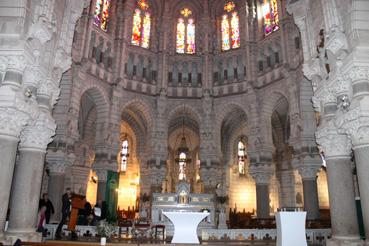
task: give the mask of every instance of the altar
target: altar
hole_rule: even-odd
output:
[[[165,225],[166,231],[167,236],[174,236],[174,227],[172,222],[165,216],[164,216],[163,212],[208,212],[209,214],[205,219],[201,221],[198,227],[197,231],[198,235],[201,235],[201,229],[211,229],[216,227],[215,221],[214,194],[198,194],[190,193],[190,184],[184,181],[182,181],[177,184],[176,189],[176,193],[153,193],[153,196],[151,210],[151,220],[153,224],[160,224]]]

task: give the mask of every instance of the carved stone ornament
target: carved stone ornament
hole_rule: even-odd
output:
[[[354,83],[357,81],[365,80],[369,80],[369,68],[367,67],[353,67],[355,68],[351,68],[346,75],[345,79],[350,80]]]
[[[332,121],[330,121],[325,128],[319,128],[316,133],[316,140],[318,144],[322,147],[326,159],[333,158],[350,156],[351,152],[351,144],[350,140],[347,135],[340,133],[336,127],[334,126]]]
[[[254,165],[250,165],[249,170],[250,175],[253,177],[257,185],[258,184],[269,184],[270,180],[270,179],[274,173],[273,167],[272,167],[271,163],[267,165],[267,164],[262,165],[258,164]]]
[[[59,174],[64,174],[65,172],[66,167],[69,167],[62,162],[48,162],[47,167],[48,170],[49,168],[50,173]]]
[[[56,125],[54,120],[48,111],[41,111],[39,116],[37,120],[32,124],[26,127],[21,133],[20,140],[21,138],[20,148],[37,149],[42,151],[46,151],[47,145],[52,141],[52,137],[55,133]]]
[[[317,177],[317,175],[321,168],[321,164],[310,164],[308,165],[301,165],[297,168],[303,180],[315,180]]]
[[[29,119],[29,115],[23,112],[18,111],[17,109],[13,108],[0,107],[0,135],[4,135],[13,136],[18,138],[22,129],[27,123]]]
[[[36,39],[40,41],[42,45],[43,44],[44,44],[52,38],[53,30],[49,28],[49,26],[47,22],[42,18],[39,18],[36,23],[35,23],[30,27],[28,37],[30,39]]]

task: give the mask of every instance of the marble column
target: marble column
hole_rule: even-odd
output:
[[[295,179],[293,170],[280,170],[282,171],[277,171],[277,175],[280,183],[280,196],[281,198],[280,203],[280,207],[294,207],[296,206],[295,187]]]
[[[360,242],[358,224],[355,201],[355,195],[352,172],[351,165],[351,159],[350,155],[345,157],[335,158],[326,158],[328,182],[329,196],[331,218],[332,230],[332,239],[328,245],[361,245],[354,243]]]
[[[249,169],[250,175],[254,178],[256,185],[256,191],[257,213],[257,218],[261,219],[265,219],[270,217],[269,198],[269,187],[270,179],[272,175],[272,171],[266,170],[261,169],[256,171],[257,167],[250,167],[250,171]]]
[[[48,167],[50,172],[49,171],[48,189],[48,193],[49,199],[53,204],[55,212],[53,216],[52,214],[51,221],[54,222],[59,222],[61,218],[62,202],[62,196],[64,192],[65,188],[65,165],[62,163],[49,163]]]
[[[351,164],[352,145],[349,139],[346,135],[338,133],[338,131],[334,123],[330,118],[326,117],[325,119],[325,127],[318,129],[316,136],[317,142],[323,149],[325,156],[327,168],[327,177],[329,194],[330,212],[332,232],[332,237],[327,242],[327,246],[340,246],[363,245],[363,241],[360,240],[356,208],[355,199],[355,192]]]
[[[19,136],[21,131],[31,116],[35,113],[31,105],[34,101],[30,99],[26,103],[24,94],[21,91],[22,75],[21,68],[19,69],[8,69],[0,86],[0,188],[0,199],[1,203],[0,210],[0,242],[4,240],[4,229],[8,207],[16,155],[17,147],[19,140]],[[22,62],[20,60],[25,58],[20,58],[19,62],[18,60],[19,66]]]
[[[304,209],[307,213],[307,220],[314,220],[319,219],[320,215],[319,206],[318,194],[317,183],[317,174],[321,167],[320,163],[315,165],[302,165],[298,167],[298,170],[302,178],[303,185],[304,205]]]
[[[15,170],[12,188],[11,203],[9,223],[9,227],[5,237],[13,243],[18,239],[25,241],[33,241],[37,242],[41,241],[42,237],[40,233],[35,232],[38,214],[38,209],[41,187],[45,155],[47,146],[52,140],[51,136],[55,134],[56,125],[50,114],[49,107],[49,97],[39,95],[37,98],[39,102],[40,112],[38,118],[24,129],[21,133],[19,148],[19,154],[20,158]]]
[[[19,152],[20,159],[16,166],[14,176],[12,189],[9,225],[7,233],[7,237],[13,238],[12,243],[19,237],[22,241],[41,241],[41,234],[35,231],[37,221],[38,207],[42,178],[44,159],[45,152],[36,149],[28,148],[21,148]]]
[[[3,236],[4,228],[6,222],[6,218],[8,207],[11,185],[13,176],[14,166],[17,148],[18,143],[19,139],[13,136],[0,135],[0,157],[1,155],[0,162],[0,187],[2,187],[0,190],[0,198],[1,202],[0,211],[0,238]]]
[[[257,209],[257,218],[261,219],[268,218],[270,217],[269,202],[269,184],[267,183],[258,183],[257,181],[256,185],[256,189]]]
[[[98,179],[97,196],[97,201],[102,200],[100,201],[105,201],[105,197],[107,182],[107,170],[97,169],[96,171],[95,169]]]
[[[369,245],[369,145],[361,145],[354,148],[355,158],[359,185],[360,195],[361,204],[362,208],[364,225],[367,245]]]

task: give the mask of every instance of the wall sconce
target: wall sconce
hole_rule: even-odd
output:
[[[24,92],[25,97],[30,98],[32,96],[32,92],[31,89],[27,88],[26,88]]]

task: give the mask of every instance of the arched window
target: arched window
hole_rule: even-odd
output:
[[[107,31],[107,24],[109,16],[109,10],[111,2],[111,0],[96,0],[94,16],[94,24],[99,27],[104,31]]]
[[[120,171],[125,172],[127,168],[127,162],[129,155],[128,151],[129,147],[129,145],[128,140],[124,140],[122,143],[121,156],[121,166]]]
[[[151,25],[151,15],[149,11],[148,12],[149,4],[145,1],[147,0],[138,0],[137,2],[137,6],[133,15],[133,20],[132,33],[131,44],[145,48],[149,48],[150,37]]]
[[[186,164],[187,158],[186,153],[182,152],[181,152],[179,156],[179,180],[185,180],[186,178]]]
[[[234,2],[231,1],[224,5],[224,14],[222,15],[221,22],[221,35],[222,51],[226,51],[232,49],[239,48],[240,46],[240,40],[239,21],[239,17],[237,11],[235,10],[235,6]]]
[[[238,168],[239,174],[245,175],[245,167],[246,153],[246,149],[244,143],[241,141],[239,141],[238,144]]]
[[[260,0],[261,10],[263,25],[263,31],[265,36],[266,36],[279,29],[279,17],[277,0]]]
[[[195,52],[195,23],[194,19],[189,17],[192,15],[192,11],[187,8],[185,8],[180,11],[181,15],[177,22],[176,43],[176,52],[178,53],[185,54],[183,53],[190,54],[194,54]]]

